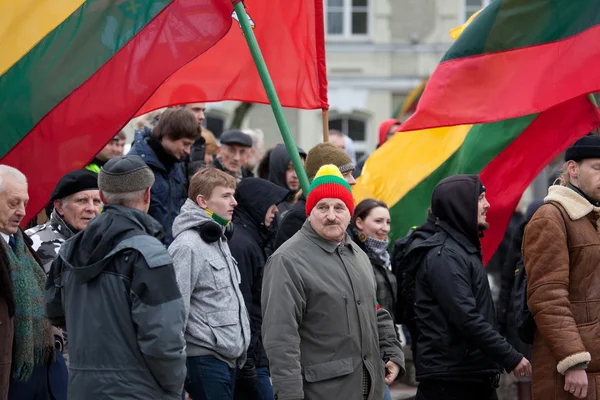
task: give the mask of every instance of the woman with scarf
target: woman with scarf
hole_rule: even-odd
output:
[[[388,311],[393,319],[395,316],[395,309],[397,293],[397,288],[396,279],[391,270],[390,256],[388,250],[388,237],[391,222],[389,210],[385,203],[374,199],[365,199],[356,206],[350,230],[354,241],[361,247],[369,257],[372,265],[377,285],[376,297],[380,306]]]
[[[389,241],[388,237],[391,221],[389,210],[385,203],[374,199],[365,199],[356,206],[349,230],[355,243],[367,254],[371,262],[376,282],[376,298],[379,306],[387,310],[393,319],[395,318],[395,311],[397,292],[396,278],[391,270],[390,256],[388,250]],[[386,387],[384,400],[392,400],[390,389]]]

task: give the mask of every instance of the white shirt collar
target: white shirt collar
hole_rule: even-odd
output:
[[[7,244],[9,243],[10,235],[8,235],[2,232],[0,232],[0,234]]]

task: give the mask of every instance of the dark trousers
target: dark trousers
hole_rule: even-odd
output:
[[[257,375],[255,379],[237,377],[235,390],[235,400],[273,400],[274,396],[270,379],[269,371],[267,367],[257,367],[255,371]]]
[[[496,389],[492,388],[489,383],[465,382],[457,382],[438,380],[427,380],[419,383],[416,400],[497,400]]]
[[[187,377],[185,386],[185,390],[189,393],[194,400],[233,400],[235,383],[235,369],[213,356],[187,357]]]
[[[11,380],[9,388],[8,400],[67,400],[67,389],[68,383],[67,368],[62,354],[57,349],[56,354],[56,360],[48,366],[40,364],[35,366],[31,378],[26,382],[19,382]]]

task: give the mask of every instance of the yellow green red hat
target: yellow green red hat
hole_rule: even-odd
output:
[[[318,202],[325,198],[334,198],[342,200],[347,207],[351,215],[353,215],[354,209],[354,202],[350,186],[343,177],[336,165],[328,164],[321,167],[318,171],[310,187],[306,202],[306,214],[309,215]]]

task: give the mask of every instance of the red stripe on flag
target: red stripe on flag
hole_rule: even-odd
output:
[[[590,66],[600,64],[600,26],[595,26],[579,34],[563,40],[551,43],[502,52],[473,56],[445,61],[438,66],[427,85],[414,115],[400,127],[400,131],[406,131],[453,125],[486,123],[539,113],[547,110],[556,105],[581,95],[600,91],[600,75],[591,72]]]
[[[255,24],[254,32],[281,103],[285,107],[308,109],[328,108],[327,93],[326,57],[324,39],[323,0],[298,1],[280,0],[254,0],[245,2],[247,13]],[[139,111],[137,116],[163,107],[188,103],[230,100],[270,104],[242,31],[235,20],[231,31],[215,46],[176,72],[165,82]]]
[[[172,73],[190,60],[211,47],[226,34],[231,25],[233,8],[231,0],[174,0],[137,35],[130,40],[122,49],[88,80],[66,98],[37,124],[32,131],[9,152],[1,161],[22,171],[28,177],[30,201],[27,210],[30,219],[48,203],[48,198],[58,180],[67,172],[84,167],[111,138],[125,125],[159,85]]]
[[[526,128],[524,132],[486,166],[480,174],[481,179],[487,189],[487,197],[491,205],[487,218],[490,227],[482,241],[484,264],[488,262],[498,247],[503,238],[510,219],[524,191],[541,171],[554,158],[579,138],[600,126],[600,113],[587,97],[582,96],[561,104],[541,114]]]

